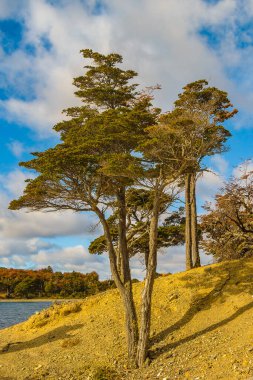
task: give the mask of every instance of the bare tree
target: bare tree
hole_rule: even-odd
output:
[[[253,172],[250,168],[249,161],[240,166],[241,172],[239,176],[233,178],[225,184],[224,188],[215,196],[215,204],[208,203],[204,207],[207,213],[201,217],[201,228],[203,232],[202,236],[201,246],[207,254],[212,254],[217,261],[229,260],[253,255]]]

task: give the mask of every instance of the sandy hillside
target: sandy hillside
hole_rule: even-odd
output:
[[[150,365],[141,370],[131,370],[126,367],[124,323],[121,303],[116,290],[109,291],[86,299],[82,302],[55,306],[30,318],[27,322],[0,331],[0,379],[53,379],[88,379],[92,380],[121,379],[155,379],[170,380],[175,379],[236,380],[253,378],[253,258],[200,268],[192,271],[160,277],[155,282],[153,309],[152,336],[153,344],[150,353]],[[140,299],[142,284],[136,284],[134,289],[136,299]]]

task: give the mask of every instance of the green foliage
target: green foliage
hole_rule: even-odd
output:
[[[226,149],[224,145],[227,139],[232,134],[221,124],[226,120],[234,116],[237,112],[228,98],[227,93],[214,87],[209,87],[207,80],[200,80],[189,84],[184,87],[183,92],[175,102],[175,109],[161,116],[158,124],[148,128],[149,139],[143,142],[142,147],[148,160],[154,160],[163,164],[165,172],[180,173],[180,174],[197,172],[201,170],[200,162],[204,157],[223,152]]]
[[[55,273],[47,268],[35,271],[29,270],[24,270],[0,268],[0,291],[6,294],[6,297],[11,298],[35,298],[48,297],[59,298],[63,297],[70,298],[82,298],[108,289],[114,287],[114,283],[111,281],[100,281],[96,272],[84,274],[77,272],[66,273],[56,272]]]
[[[85,75],[74,79],[74,85],[79,89],[74,93],[79,97],[84,99],[89,106],[93,105],[106,108],[114,109],[123,106],[128,106],[130,101],[132,101],[136,94],[135,90],[137,86],[136,84],[129,85],[128,82],[138,74],[131,70],[122,70],[115,65],[122,63],[122,57],[118,54],[113,53],[106,56],[96,52],[94,52],[90,49],[85,49],[80,51],[85,59],[91,59],[94,65],[87,65],[84,67],[88,70]]]
[[[232,107],[233,105],[228,98],[228,94],[224,91],[222,91],[215,87],[208,86],[208,82],[205,80],[200,80],[187,84],[183,89],[183,93],[179,94],[178,100],[175,101],[175,111],[180,119],[185,121],[186,127],[182,126],[182,130],[184,139],[188,144],[193,158],[197,161],[200,162],[204,156],[208,156],[220,153],[226,150],[224,145],[228,137],[232,136],[230,133],[222,124],[222,123],[235,115],[238,111]],[[188,138],[186,135],[188,132]]]
[[[103,55],[87,50],[82,50],[83,57],[92,59],[93,64],[86,66],[87,71],[84,76],[74,79],[74,83],[77,87],[76,95],[81,99],[83,106],[71,108],[64,110],[69,119],[57,124],[54,129],[61,133],[62,142],[53,148],[41,153],[33,153],[35,158],[27,162],[20,163],[21,166],[34,170],[39,174],[37,178],[28,181],[24,194],[18,199],[10,203],[10,209],[16,210],[24,207],[34,210],[47,209],[56,210],[68,209],[76,211],[95,211],[99,201],[110,205],[110,197],[114,198],[118,187],[132,184],[134,179],[144,174],[140,159],[134,151],[145,136],[144,132],[146,127],[155,123],[159,110],[152,109],[149,96],[136,92],[136,84],[128,84],[129,80],[137,74],[131,70],[124,71],[115,65],[122,62],[122,58],[116,54]]]
[[[215,88],[207,87],[207,81],[200,81],[187,85],[176,103],[173,111],[159,118],[160,110],[152,107],[150,95],[137,91],[137,85],[131,81],[137,75],[134,71],[121,69],[122,57],[117,54],[104,55],[88,49],[81,51],[85,60],[90,59],[90,64],[85,66],[85,74],[73,80],[77,89],[75,93],[83,105],[69,108],[64,111],[68,118],[57,124],[54,128],[62,136],[59,145],[40,153],[35,152],[31,161],[20,163],[23,167],[38,172],[37,178],[28,181],[25,191],[19,199],[11,202],[9,207],[13,210],[24,208],[32,210],[71,210],[77,212],[91,211],[96,214],[103,228],[104,235],[95,240],[90,247],[90,252],[100,254],[108,250],[113,278],[124,302],[130,361],[141,366],[145,362],[148,346],[151,309],[151,298],[157,263],[157,248],[183,243],[184,222],[182,215],[173,216],[159,227],[159,217],[166,211],[176,198],[174,190],[180,188],[183,176],[190,171],[197,172],[203,157],[222,151],[224,143],[229,134],[220,123],[232,116],[237,110],[228,111],[231,106],[226,94]],[[147,271],[146,276],[146,286],[142,302],[142,313],[139,334],[137,318],[133,297],[129,258],[137,253],[144,253]],[[96,278],[89,283],[74,273],[48,279],[47,290],[55,292],[60,282],[61,286],[60,295],[96,292]],[[96,375],[97,380],[107,378],[102,371]],[[137,347],[138,335],[140,339]]]
[[[21,297],[30,298],[34,297],[38,283],[37,283],[36,279],[28,277],[25,278],[15,286],[14,291],[14,296]]]
[[[130,255],[133,256],[137,254],[144,255],[149,251],[149,233],[148,229],[149,223],[149,217],[152,210],[153,194],[149,191],[142,189],[130,189],[126,195],[128,218],[133,220],[133,223],[128,225],[128,242],[130,247]],[[157,241],[158,249],[165,247],[175,246],[184,244],[185,221],[184,210],[182,207],[176,211],[169,213],[169,215],[158,228],[158,234]],[[104,235],[102,235],[90,242],[89,249],[90,253],[99,255],[107,252],[107,244]],[[113,238],[113,243],[117,249],[118,241],[118,228],[117,230],[118,219],[117,214],[113,214],[109,219],[110,231]],[[161,203],[161,213],[164,212],[173,200],[170,196],[165,196],[165,194]]]

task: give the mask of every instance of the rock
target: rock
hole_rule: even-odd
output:
[[[42,365],[40,363],[38,366],[33,369],[36,370],[36,371],[40,369],[41,367],[42,369]]]
[[[179,298],[180,297],[176,294],[172,294],[169,298],[169,301],[172,301]]]

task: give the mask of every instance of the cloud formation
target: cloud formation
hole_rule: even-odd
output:
[[[89,48],[106,53],[114,51],[123,54],[125,67],[134,69],[140,74],[137,80],[143,86],[161,84],[163,89],[156,94],[156,103],[169,110],[184,84],[202,78],[208,79],[210,83],[228,91],[233,101],[241,111],[235,119],[238,128],[252,127],[253,77],[251,72],[253,65],[253,36],[251,31],[253,20],[253,0],[222,0],[218,1],[190,0],[138,0],[119,1],[115,0],[56,0],[0,0],[0,23],[11,19],[18,35],[15,45],[5,48],[4,43],[0,48],[0,86],[4,94],[0,101],[0,116],[9,122],[15,122],[27,127],[41,139],[53,136],[52,126],[63,118],[61,110],[78,103],[73,94],[72,77],[82,74],[84,63],[79,53],[80,49]],[[83,239],[86,243],[95,235],[91,229],[97,221],[90,215],[74,214],[70,212],[58,213],[37,213],[13,212],[7,210],[9,201],[22,193],[25,178],[32,176],[21,170],[13,170],[0,177],[0,265],[21,267],[28,266],[38,267],[51,265],[60,270],[97,270],[104,277],[110,276],[107,257],[91,257],[81,243]],[[210,201],[220,187],[227,172],[227,162],[220,156],[214,156],[211,161],[213,172],[207,172],[199,181],[197,189],[200,202]],[[176,247],[159,256],[158,267],[159,272],[184,270],[184,247]],[[28,148],[19,141],[15,139],[9,143],[9,149],[18,159]],[[132,264],[134,277],[143,277],[143,268],[136,258]],[[55,241],[65,237],[80,237],[80,243],[61,243]],[[0,40],[5,37],[1,33]]]
[[[24,123],[41,135],[49,135],[54,124],[62,118],[61,110],[78,102],[73,95],[72,77],[82,73],[83,62],[78,50],[88,47],[106,53],[113,51],[123,53],[126,67],[132,67],[140,73],[139,81],[144,85],[162,84],[163,88],[157,96],[157,102],[165,108],[170,107],[184,84],[200,78],[207,78],[213,84],[218,85],[231,93],[233,98],[240,107],[244,107],[250,115],[253,96],[252,86],[249,82],[249,70],[252,65],[252,38],[246,29],[238,42],[238,28],[248,22],[253,16],[252,1],[222,0],[211,3],[203,0],[181,1],[173,0],[169,2],[148,0],[120,2],[116,0],[92,1],[61,1],[31,0],[23,2],[23,7],[19,7],[21,2],[2,0],[2,18],[15,17],[23,26],[20,45],[12,53],[0,51],[1,64],[0,69],[3,74],[5,86],[15,86],[15,95],[1,101],[0,106],[7,118]],[[233,74],[239,66],[244,68],[240,78]],[[215,50],[211,36],[215,36]]]
[[[100,268],[105,276],[106,269],[99,265],[101,259],[90,256],[83,246],[79,245],[78,248],[72,247],[66,248],[55,242],[54,238],[67,237],[78,237],[83,244],[101,232],[100,228],[95,228],[97,221],[92,215],[86,214],[77,214],[69,211],[48,213],[42,212],[36,212],[14,211],[8,210],[8,205],[11,199],[18,197],[22,192],[27,174],[19,170],[0,176],[0,266],[15,267],[40,267],[51,265],[61,270],[81,270],[88,272],[92,266],[95,268]]]
[[[8,145],[8,147],[12,153],[15,157],[20,158],[24,152],[25,150],[23,143],[19,141],[13,140],[15,141],[11,141]]]

